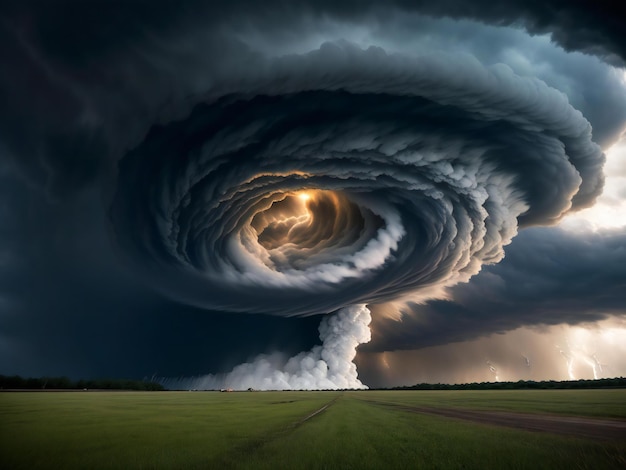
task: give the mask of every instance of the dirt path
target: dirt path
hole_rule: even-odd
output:
[[[553,433],[593,439],[626,441],[626,421],[557,415],[535,414],[500,411],[490,411],[444,408],[416,407],[380,402],[375,402],[378,404],[410,412],[427,414],[465,420],[479,423],[509,427],[527,430]]]
[[[336,402],[337,398],[336,398],[331,401],[319,409],[315,411],[298,422],[297,425],[300,425],[322,412],[324,411],[330,406]]]

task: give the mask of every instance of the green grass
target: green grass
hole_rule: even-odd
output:
[[[326,413],[279,440],[274,440],[261,447],[252,458],[243,463],[243,468],[276,468],[276,459],[271,457],[279,455],[286,468],[361,469],[365,468],[378,469],[388,468],[399,469],[583,469],[622,468],[624,446],[600,444],[583,440],[515,430],[417,414],[375,406],[369,403],[354,399],[354,395],[346,394]]]
[[[494,390],[426,391],[370,391],[362,395],[354,395],[365,399],[412,406],[454,408],[463,408],[479,410],[500,410],[530,413],[544,413],[605,418],[626,419],[626,389],[602,389],[600,390]]]
[[[58,393],[0,393],[0,461],[5,463],[0,468],[203,468],[239,447],[245,447],[291,425],[324,405],[339,394],[321,392],[308,394],[285,392],[272,394],[256,393],[127,392],[62,392]]]
[[[196,468],[347,469],[351,468],[472,469],[533,468],[594,469],[626,467],[626,442],[599,442],[485,425],[407,412],[397,408],[380,406],[370,400],[416,406],[464,406],[476,408],[527,410],[534,403],[544,406],[552,405],[569,413],[582,405],[586,415],[619,417],[623,411],[624,391],[614,394],[603,391],[575,391],[561,396],[564,391],[403,391],[399,392],[258,392],[250,393],[126,392],[0,393],[0,468],[15,469]],[[306,417],[328,403],[332,403],[326,410],[305,421]]]

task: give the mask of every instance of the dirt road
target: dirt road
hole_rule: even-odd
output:
[[[626,421],[593,418],[556,415],[521,413],[502,411],[491,411],[445,408],[416,407],[378,402],[376,403],[410,412],[427,414],[446,417],[493,425],[503,426],[521,429],[567,435],[586,438],[606,440],[619,440],[626,441]]]

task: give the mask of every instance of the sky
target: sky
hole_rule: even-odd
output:
[[[557,380],[626,376],[626,37],[610,1],[374,1],[162,2],[4,2],[0,15],[0,375],[153,378],[172,388],[349,388],[507,380]]]

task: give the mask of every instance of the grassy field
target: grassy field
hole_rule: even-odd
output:
[[[551,391],[261,392],[224,393],[204,392],[100,392],[0,393],[0,468],[14,469],[225,468],[313,468],[344,469],[352,468],[471,469],[577,469],[626,468],[626,440],[602,442],[519,430],[408,412],[398,408],[380,406],[377,401],[412,406],[431,406],[528,411],[545,411],[624,419],[625,390],[595,391]],[[327,405],[323,412],[310,416]]]
[[[364,399],[404,405],[419,406],[511,411],[529,413],[550,413],[574,416],[583,416],[605,418],[626,419],[626,389],[616,389],[590,390],[487,390],[475,391],[471,390],[461,391],[395,391],[391,393],[387,391],[369,391],[361,397]]]

